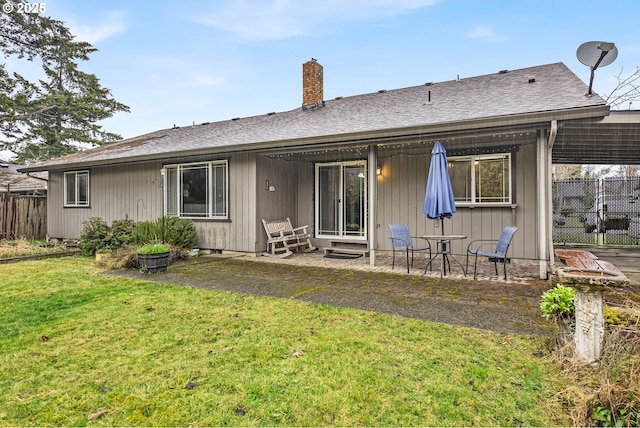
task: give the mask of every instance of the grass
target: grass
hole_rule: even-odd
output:
[[[38,255],[54,253],[65,251],[64,247],[60,245],[54,246],[39,246],[44,241],[31,241],[23,239],[18,240],[4,241],[0,241],[0,259],[5,258],[10,258],[24,256]]]
[[[121,278],[103,275],[90,258],[68,257],[0,266],[1,289],[0,299],[0,426],[88,425],[109,426],[434,426],[549,426],[570,424],[554,396],[559,389],[559,368],[546,356],[545,339],[539,337],[496,334],[364,311]]]

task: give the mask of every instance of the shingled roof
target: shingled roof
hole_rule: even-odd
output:
[[[18,172],[22,165],[16,165],[0,162],[0,193],[6,193],[10,192],[17,193],[41,194],[46,193],[47,185],[46,181],[48,176],[46,172],[37,174],[35,177],[30,177],[24,174]]]
[[[327,100],[320,107],[308,109],[297,108],[289,111],[162,130],[124,140],[27,167],[23,171],[33,171],[83,166],[113,164],[201,154],[228,153],[260,149],[340,142],[377,136],[396,136],[409,135],[418,128],[423,135],[433,131],[460,128],[468,129],[493,126],[499,122],[526,123],[541,122],[556,119],[602,117],[610,112],[606,102],[600,96],[586,96],[587,86],[561,62],[545,65],[468,78]]]

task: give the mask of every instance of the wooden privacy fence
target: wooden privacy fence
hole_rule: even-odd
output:
[[[12,194],[0,194],[0,239],[17,239],[21,238],[30,239],[45,239],[46,235],[46,197],[38,196],[24,196]]]

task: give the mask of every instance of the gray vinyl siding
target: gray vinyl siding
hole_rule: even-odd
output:
[[[255,195],[256,213],[256,232],[258,237],[256,241],[254,251],[259,252],[266,250],[266,235],[262,223],[262,219],[273,220],[290,218],[293,227],[299,226],[298,211],[298,190],[300,186],[299,182],[302,177],[298,173],[299,163],[283,160],[275,160],[259,155],[256,160],[257,170],[257,178],[254,182]],[[273,187],[274,191],[267,190],[267,181]],[[305,221],[304,225],[309,224]]]
[[[236,154],[229,158],[229,219],[221,221],[195,220],[200,248],[258,253],[266,250],[266,236],[260,220],[290,218],[294,226],[308,225],[312,237],[314,232],[314,163],[273,159],[252,153]],[[162,216],[162,162],[90,168],[90,206],[85,208],[63,208],[63,171],[50,172],[48,215],[48,231],[51,238],[79,238],[83,221],[92,216],[100,217],[109,222],[117,219],[152,220]],[[523,144],[512,157],[513,176],[513,207],[459,207],[452,220],[444,219],[444,233],[467,235],[467,240],[454,242],[452,250],[457,254],[465,254],[468,242],[473,239],[495,239],[506,225],[516,225],[519,229],[513,241],[512,257],[537,260],[538,249],[536,144]],[[407,223],[415,236],[441,233],[439,221],[428,219],[422,212],[430,157],[426,154],[419,155],[399,153],[379,158],[378,164],[382,166],[382,174],[377,177],[377,221],[376,250],[391,250],[388,228],[388,223]],[[324,240],[314,240],[314,244],[321,246],[328,245]],[[266,180],[276,191],[266,190]]]
[[[505,226],[516,225],[519,229],[515,236],[511,254],[514,258],[537,259],[538,250],[537,209],[537,185],[536,144],[532,143],[521,146],[512,158],[513,178],[513,207],[458,207],[452,219],[444,219],[444,233],[467,235],[467,240],[453,242],[452,252],[456,254],[465,254],[468,243],[474,239],[497,239]],[[414,236],[442,233],[440,221],[428,219],[422,212],[430,159],[428,155],[407,155],[400,153],[378,161],[382,166],[382,175],[378,177],[377,203],[378,223],[377,248],[384,250],[391,250],[388,227],[389,223],[401,223],[408,224]]]
[[[160,171],[164,163],[176,163],[172,160],[167,162],[158,162],[119,166],[98,167],[90,168],[90,206],[83,208],[63,208],[63,171],[54,171],[50,172],[48,214],[48,233],[51,238],[79,239],[83,222],[90,217],[100,217],[110,224],[115,219],[131,219],[137,222],[160,218],[163,211],[162,178]],[[222,221],[194,220],[199,239],[198,246],[204,249],[213,249],[254,252],[256,247],[256,229],[255,210],[256,191],[255,154],[239,154],[229,159],[228,171],[229,177],[229,219]]]
[[[314,164],[310,162],[299,163],[297,171],[298,191],[297,222],[298,226],[309,226],[308,232],[310,233],[312,237],[315,236],[315,232],[314,215],[315,211],[314,206],[315,173]]]
[[[226,250],[244,252],[255,252],[256,232],[255,213],[256,189],[255,185],[256,177],[255,154],[249,153],[235,154],[229,158],[228,170],[229,182],[229,205],[228,209],[229,219],[216,221],[206,220],[194,220],[199,239],[198,244],[200,248],[205,249]],[[204,160],[215,160],[215,158]]]
[[[47,208],[48,222],[48,235],[53,238],[79,239],[83,222],[90,217],[100,217],[110,224],[113,220],[126,219],[137,221],[151,220],[160,217],[162,212],[162,177],[160,173],[161,163],[156,162],[143,164],[89,168],[90,191],[89,196],[90,202],[89,207],[64,207],[64,171],[50,171],[49,192]]]

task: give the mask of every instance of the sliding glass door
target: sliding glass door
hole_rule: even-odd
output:
[[[343,162],[316,164],[316,204],[315,209],[318,238],[339,238],[366,239],[367,203],[367,184],[366,163],[362,161],[355,161],[351,162]]]

